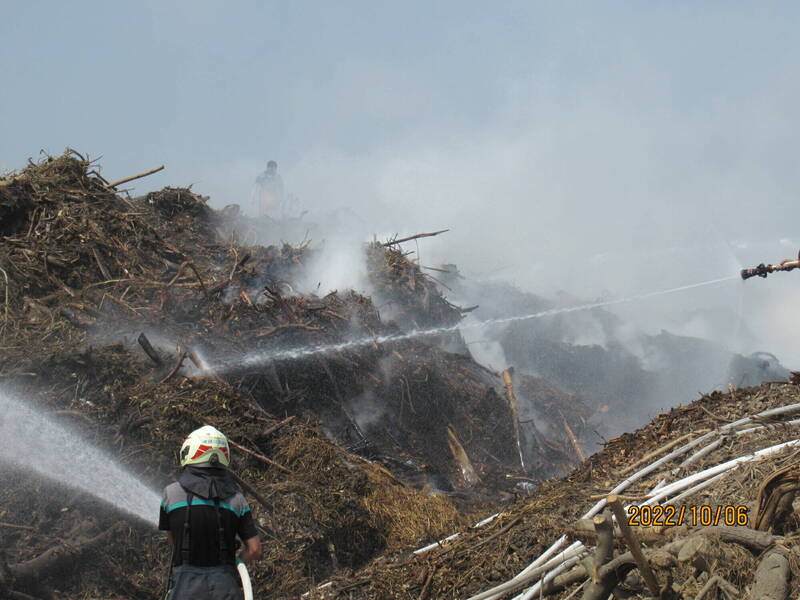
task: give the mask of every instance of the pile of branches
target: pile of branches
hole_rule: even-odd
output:
[[[34,400],[38,410],[80,434],[85,441],[103,449],[154,490],[168,483],[176,472],[177,451],[188,432],[205,423],[213,423],[228,433],[233,447],[233,469],[251,503],[267,554],[251,571],[259,592],[276,598],[297,594],[336,571],[357,568],[381,552],[428,541],[467,524],[447,496],[431,496],[407,485],[380,466],[336,446],[319,433],[317,423],[288,415],[267,413],[228,384],[208,378],[174,378],[160,382],[149,379],[150,367],[136,352],[119,344],[77,354],[56,354],[24,374],[6,379],[19,397]],[[4,485],[0,492],[2,549],[7,568],[0,586],[6,597],[98,597],[118,596],[150,599],[162,592],[170,551],[163,535],[90,496],[52,482],[32,478],[22,470],[2,465]]]
[[[784,385],[712,394],[659,416],[649,426],[616,439],[565,478],[543,484],[537,494],[445,542],[390,561],[374,563],[348,579],[335,580],[330,587],[314,591],[318,598],[342,597],[345,589],[352,598],[457,597],[474,600],[539,597],[601,599],[613,597],[642,598],[795,598],[800,592],[800,523],[797,494],[800,489],[800,417],[800,397],[795,386]]]
[[[397,245],[398,241],[394,240],[386,243],[374,242],[368,245],[366,253],[368,273],[375,292],[375,297],[382,305],[386,305],[395,319],[405,328],[418,329],[456,325],[461,320],[463,310],[447,301],[434,280],[423,272],[418,264],[407,259],[408,255]]]
[[[347,290],[321,297],[298,292],[297,280],[314,251],[309,245],[249,245],[232,210],[216,211],[189,188],[170,188],[136,199],[117,193],[92,162],[71,151],[0,180],[0,382],[67,423],[157,489],[170,481],[180,441],[196,426],[210,422],[226,432],[237,445],[239,471],[270,553],[254,572],[259,591],[277,597],[289,597],[334,574],[348,574],[382,554],[430,542],[477,520],[475,513],[524,478],[537,477],[523,470],[515,440],[515,413],[502,380],[465,355],[446,351],[430,337],[378,345],[372,339],[400,334],[407,328],[453,326],[462,313],[392,244],[367,248],[372,283],[401,310],[389,322],[368,297]],[[144,598],[158,594],[169,556],[164,539],[136,521],[130,521],[96,500],[5,466],[3,500],[0,593],[10,597],[66,598],[123,594]],[[109,553],[104,534],[113,528],[116,542]],[[134,567],[127,556],[143,557]]]
[[[416,480],[447,490],[496,490],[506,472],[519,468],[511,432],[516,418],[498,375],[487,372],[466,356],[443,351],[432,339],[408,340],[381,347],[370,342],[374,336],[401,333],[406,326],[453,326],[462,312],[448,303],[433,282],[391,242],[367,247],[370,277],[378,292],[403,309],[394,322],[386,322],[370,299],[353,292],[333,293],[321,298],[297,293],[295,281],[313,250],[306,246],[243,246],[227,211],[217,212],[189,189],[169,188],[134,200],[116,194],[84,158],[69,154],[33,165],[2,183],[3,204],[17,208],[0,246],[0,273],[8,278],[2,336],[8,373],[37,361],[38,345],[32,340],[47,340],[48,348],[74,349],[121,340],[137,340],[153,362],[153,380],[189,375],[219,377],[251,397],[262,408],[321,420],[335,440]],[[272,359],[288,349],[327,347],[335,350],[315,353],[301,361]]]

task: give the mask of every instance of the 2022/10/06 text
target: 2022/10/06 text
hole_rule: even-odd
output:
[[[666,526],[671,527],[684,525],[695,526],[748,526],[748,507],[743,505],[720,505],[716,506],[706,505],[696,505],[676,507],[671,505],[641,506],[631,505],[628,509],[628,526],[636,526],[653,527]]]

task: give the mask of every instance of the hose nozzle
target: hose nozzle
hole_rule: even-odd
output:
[[[770,270],[768,266],[761,262],[757,267],[748,269],[741,269],[741,276],[744,281],[752,277],[757,276],[764,278],[766,278]]]
[[[798,253],[798,259],[788,259],[783,261],[778,264],[765,264],[763,263],[754,268],[746,269],[741,270],[741,276],[743,280],[745,280],[755,276],[766,278],[768,274],[777,271],[789,271],[800,268],[800,253]]]

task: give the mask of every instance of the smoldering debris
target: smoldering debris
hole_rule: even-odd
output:
[[[573,297],[546,299],[521,290],[507,283],[478,281],[462,276],[449,282],[455,302],[468,303],[482,299],[482,304],[470,316],[480,323],[489,323],[508,314],[529,314],[554,313],[546,318],[520,321],[511,326],[486,325],[470,331],[469,352],[483,361],[498,362],[499,357],[522,372],[542,378],[566,392],[577,395],[594,410],[589,426],[598,433],[592,441],[591,452],[599,447],[602,441],[644,425],[655,415],[679,403],[689,403],[703,391],[756,385],[771,381],[785,381],[790,373],[774,355],[763,351],[748,355],[738,354],[713,341],[664,331],[649,333],[639,330],[609,310],[600,306],[583,311],[558,313],[560,309],[589,304]],[[597,299],[596,304],[608,302],[613,306],[613,300]]]
[[[457,327],[475,307],[455,300],[392,239],[365,246],[365,273],[372,295],[346,289],[304,292],[301,283],[320,248],[309,239],[298,245],[277,243],[230,207],[218,212],[190,188],[168,188],[137,199],[115,193],[83,156],[71,153],[41,161],[0,180],[0,380],[53,414],[75,421],[84,436],[152,488],[169,482],[180,441],[199,424],[214,424],[235,443],[235,469],[244,482],[268,551],[253,573],[258,593],[279,598],[298,597],[325,578],[334,581],[327,589],[366,598],[439,597],[477,593],[501,582],[547,549],[550,533],[575,522],[589,494],[607,492],[615,477],[665,444],[670,434],[699,435],[694,429],[737,419],[739,409],[755,411],[795,400],[796,388],[759,388],[731,396],[712,395],[689,409],[677,409],[636,434],[612,440],[600,454],[584,459],[596,447],[598,419],[625,421],[631,410],[613,391],[649,390],[660,383],[624,348],[615,352],[609,342],[586,351],[526,327],[557,328],[558,319],[539,319],[499,329],[497,363],[488,368],[475,361]],[[121,516],[97,501],[5,466],[10,475],[2,492],[4,538],[0,546],[8,566],[0,580],[2,594],[72,598],[158,594],[169,553],[164,539],[139,523],[123,523],[106,553],[94,551]],[[254,361],[246,358],[320,346],[333,350],[303,355],[302,360]],[[523,297],[517,314],[546,312],[554,303]],[[714,574],[738,587],[753,579],[751,561],[744,564],[740,581],[723,568]],[[775,509],[761,519],[791,533],[793,521]],[[701,459],[720,458],[729,447],[727,433]],[[775,430],[788,439],[793,424],[782,418]],[[409,555],[409,551],[433,543],[434,552]],[[456,545],[435,543],[460,531]],[[403,335],[426,327],[432,335]],[[756,362],[775,367],[765,356]],[[744,486],[741,501],[753,494]]]
[[[782,385],[708,394],[689,406],[679,407],[657,417],[650,425],[615,439],[564,478],[542,483],[530,497],[429,549],[396,561],[376,562],[317,591],[317,598],[333,598],[345,591],[356,600],[409,597],[478,599],[517,597],[571,598],[594,585],[634,598],[654,597],[654,589],[640,571],[648,567],[658,588],[673,598],[693,598],[719,588],[722,597],[742,597],[750,590],[775,589],[783,597],[797,597],[800,583],[795,575],[800,558],[796,536],[800,523],[795,512],[798,470],[800,394],[794,386]],[[675,520],[658,517],[658,502],[644,503],[653,496],[675,508]],[[626,506],[641,507],[612,522],[611,501],[618,512]],[[623,532],[629,520],[636,524],[633,538]],[[642,550],[638,559],[630,549]]]
[[[1,377],[56,411],[74,412],[91,439],[154,487],[167,483],[181,439],[198,424],[211,423],[224,430],[239,447],[239,474],[250,484],[263,535],[280,540],[254,574],[257,587],[274,596],[295,594],[338,569],[358,568],[383,553],[430,542],[474,519],[474,511],[512,499],[518,477],[546,478],[553,470],[523,471],[513,439],[514,421],[499,375],[449,347],[464,345],[456,332],[382,345],[367,344],[298,361],[257,364],[235,362],[248,355],[399,333],[406,328],[455,326],[463,314],[395,243],[366,246],[366,275],[381,306],[395,308],[392,321],[366,296],[350,290],[302,294],[298,285],[318,249],[310,244],[255,245],[247,223],[232,207],[218,212],[190,188],[169,188],[134,199],[114,192],[84,157],[71,153],[41,161],[0,180],[0,275],[3,279]],[[77,556],[71,576],[59,567],[43,571],[38,584],[20,583],[19,592],[66,597],[118,594],[130,587],[153,596],[167,553],[159,536],[134,526],[106,559],[110,566],[127,551],[144,557],[122,575],[118,568],[92,569],[92,577],[82,575],[89,553]],[[5,518],[38,530],[56,510],[58,491],[22,474],[4,492],[9,506],[32,489],[41,489],[41,504],[27,517],[10,510]],[[77,501],[57,519],[65,526],[95,531],[117,518],[109,509]],[[4,547],[11,563],[35,559],[46,549],[33,534]],[[580,422],[567,416],[578,435],[586,433]]]

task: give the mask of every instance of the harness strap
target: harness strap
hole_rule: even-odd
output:
[[[193,495],[190,491],[186,490],[187,498],[187,506],[185,519],[183,529],[181,548],[181,564],[187,565],[190,564],[191,549],[190,542],[190,513]]]
[[[214,502],[218,528],[219,548],[219,561],[221,565],[226,564],[227,554],[227,543],[220,510],[220,501],[218,497],[214,497]]]
[[[193,496],[191,492],[187,491],[187,505],[186,514],[183,527],[183,533],[181,543],[181,564],[190,565],[191,551],[190,533],[191,529],[190,514]],[[220,511],[220,500],[218,497],[213,499],[214,503],[218,529],[219,551],[219,561],[221,565],[226,564],[228,556],[228,546],[222,517]]]

